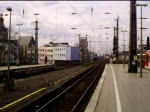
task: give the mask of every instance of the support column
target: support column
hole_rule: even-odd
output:
[[[137,61],[134,60],[134,56],[137,56],[137,21],[136,12],[136,8],[135,3],[136,5],[136,0],[131,0],[130,3],[130,27],[129,42],[129,56],[128,71],[130,73],[137,73]]]

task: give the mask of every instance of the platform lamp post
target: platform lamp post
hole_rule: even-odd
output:
[[[142,47],[142,33],[143,35],[142,29],[146,29],[147,28],[143,28],[142,23],[142,19],[145,19],[143,18],[142,17],[142,9],[143,5],[145,7],[148,5],[146,4],[135,4],[135,6],[140,6],[141,8],[141,19],[140,17],[141,21],[141,29],[140,27],[141,31],[141,37],[140,42],[141,46],[140,55],[140,77],[142,77],[142,50],[143,52]]]
[[[17,24],[15,25],[19,26],[19,33],[18,46],[18,68],[20,64],[20,26],[24,24]]]
[[[13,89],[11,88],[13,83],[11,83],[10,76],[10,45],[11,31],[11,16],[12,8],[10,7],[5,8],[8,9],[6,10],[10,12],[10,18],[9,29],[8,42],[8,72],[6,76],[6,80],[5,85],[6,88],[5,89],[9,91],[9,90]]]

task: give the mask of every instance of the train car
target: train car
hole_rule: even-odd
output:
[[[141,54],[137,54],[137,60],[138,58],[137,62],[137,66],[140,67],[140,60]],[[145,63],[145,54],[142,54],[142,67],[144,67]]]
[[[147,50],[145,54],[145,58],[144,67],[148,69],[150,69],[150,50]]]

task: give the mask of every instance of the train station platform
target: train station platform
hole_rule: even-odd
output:
[[[10,66],[10,68],[11,70],[16,69],[29,68],[34,67],[47,66],[51,64],[36,64],[34,65],[26,65],[14,66]],[[3,71],[8,70],[8,66],[0,66],[0,71]]]
[[[140,77],[140,74],[138,69],[138,73],[128,73],[128,66],[126,65],[124,69],[124,66],[121,64],[108,64],[105,68],[104,72],[100,81],[88,105],[85,111],[86,112],[150,112],[150,71],[144,69],[143,72],[143,77]]]

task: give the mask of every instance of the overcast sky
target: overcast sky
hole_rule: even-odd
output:
[[[119,28],[129,31],[129,26],[130,6],[130,1],[0,1],[0,13],[6,14],[9,11],[6,11],[6,7],[12,7],[12,28],[13,32],[18,32],[18,26],[15,25],[19,23],[24,24],[21,27],[21,36],[34,35],[34,30],[35,24],[33,23],[37,18],[39,22],[39,47],[50,42],[50,41],[59,42],[67,42],[71,45],[74,45],[78,43],[78,33],[82,36],[88,35],[88,42],[90,39],[94,42],[91,42],[91,50],[92,50],[98,53],[102,53],[110,52],[112,48],[113,33],[113,29],[116,25],[115,17],[119,16]],[[143,21],[143,27],[149,28],[143,31],[143,41],[145,44],[146,37],[150,35],[150,14],[149,12],[150,8],[150,1],[143,1],[141,2],[137,1],[137,3],[147,3],[148,7],[143,7],[143,17],[149,18],[149,19]],[[122,47],[123,41],[123,33],[119,31],[119,46],[120,46],[119,50],[122,50],[123,46]],[[4,15],[5,25],[8,29],[9,21],[9,17]],[[126,45],[128,45],[129,37],[128,31],[125,36],[126,40]],[[141,8],[137,7],[137,18],[141,18],[140,17],[140,9]],[[140,29],[139,31],[140,24],[140,20],[138,19],[137,24],[138,22],[138,36],[140,36]],[[34,14],[37,13],[41,15],[35,16]],[[106,27],[111,27],[108,29],[103,29]],[[107,12],[111,14],[103,14]],[[24,17],[23,14],[23,8],[24,10]],[[75,12],[77,14],[71,14]],[[73,30],[71,28],[77,28]],[[101,40],[103,42],[97,42]],[[128,49],[128,46],[125,48]],[[93,11],[90,10],[93,9]]]

